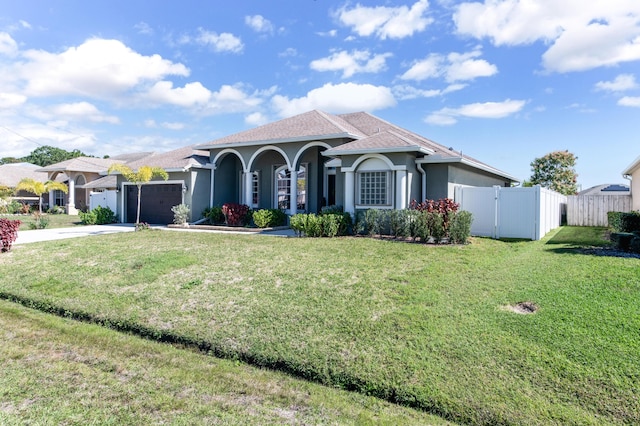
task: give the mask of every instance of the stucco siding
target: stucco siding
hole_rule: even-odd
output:
[[[640,166],[631,175],[632,179],[630,185],[632,200],[632,210],[640,211]]]

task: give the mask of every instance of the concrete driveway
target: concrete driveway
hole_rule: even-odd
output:
[[[123,232],[133,232],[135,228],[133,224],[114,224],[110,225],[92,225],[63,228],[58,228],[35,230],[30,230],[18,231],[17,240],[13,243],[16,245],[42,241],[48,241],[89,236],[102,235]]]

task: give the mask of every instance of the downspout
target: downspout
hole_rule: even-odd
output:
[[[427,192],[426,188],[427,184],[427,179],[426,172],[422,167],[422,163],[415,162],[418,170],[421,174],[422,185],[421,186],[421,191],[422,199],[419,201],[421,202],[427,199]]]

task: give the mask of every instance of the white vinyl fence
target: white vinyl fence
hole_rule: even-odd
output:
[[[567,224],[574,226],[608,226],[607,212],[611,211],[626,212],[630,212],[632,207],[632,197],[629,195],[583,195],[581,196],[569,196],[567,203]]]
[[[99,206],[103,207],[107,207],[111,209],[114,213],[117,213],[117,191],[113,190],[109,190],[101,192],[90,192],[90,201],[89,206],[91,211],[92,210]]]
[[[566,207],[567,197],[556,192],[537,186],[524,188],[502,187],[467,187],[457,186],[455,190],[455,201],[460,204],[460,210],[465,210],[472,213],[473,219],[471,234],[475,236],[486,236],[494,238],[519,238],[535,240],[541,239],[547,232],[560,226],[562,221],[562,216]]]

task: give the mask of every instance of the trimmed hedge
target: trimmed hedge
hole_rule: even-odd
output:
[[[609,227],[615,232],[629,233],[634,232],[640,232],[640,211],[634,211],[630,212],[607,212]]]
[[[253,220],[255,225],[260,228],[264,228],[278,226],[282,226],[286,224],[287,219],[287,215],[282,211],[278,209],[262,209],[254,212],[253,215]]]

